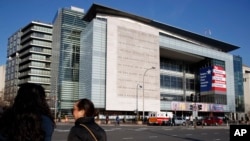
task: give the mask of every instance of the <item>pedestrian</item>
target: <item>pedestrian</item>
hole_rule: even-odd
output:
[[[106,133],[103,128],[100,127],[95,121],[95,108],[93,102],[88,99],[80,99],[74,104],[74,108],[72,109],[72,113],[74,117],[75,121],[75,125],[70,129],[67,140],[70,141],[105,141],[107,140],[107,136]]]
[[[120,123],[120,119],[118,115],[116,117],[116,125],[119,125]]]
[[[175,115],[173,115],[172,120],[172,126],[175,126]]]
[[[123,118],[123,123],[125,123],[126,122],[125,115]]]
[[[193,125],[193,116],[191,114],[190,119],[190,125],[194,126]]]
[[[3,114],[0,120],[0,140],[13,141],[50,141],[54,130],[55,124],[54,119],[51,112],[46,100],[45,90],[42,86],[37,84],[26,83],[21,85],[14,100],[13,106],[8,107]]]
[[[109,120],[109,115],[106,115],[106,124],[108,124]]]

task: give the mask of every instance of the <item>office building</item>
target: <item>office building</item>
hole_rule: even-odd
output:
[[[74,102],[79,99],[79,87],[81,87],[79,84],[79,67],[80,61],[80,33],[83,31],[84,23],[82,19],[84,10],[76,7],[71,7],[69,8],[63,8],[58,11],[53,21],[53,31],[52,56],[53,60],[51,66],[51,92],[54,96],[55,104],[56,108],[59,112],[57,113],[61,114],[61,110],[64,114],[65,113],[69,112],[72,107]]]
[[[52,43],[52,26],[53,25],[35,21],[33,21],[27,25],[19,30],[10,37],[9,36],[8,43],[7,56],[8,58],[6,66],[5,92],[4,95],[6,101],[13,102],[13,100],[16,95],[19,86],[25,83],[34,83],[41,84],[45,89],[48,100],[51,102],[50,89],[50,79],[51,75],[50,71]]]
[[[80,91],[79,96],[90,98],[95,104],[99,110],[100,115],[111,114],[117,113],[123,115],[133,115],[138,110],[140,115],[146,116],[149,111],[172,111],[178,115],[211,116],[223,116],[227,113],[229,117],[238,110],[244,111],[242,98],[243,94],[242,75],[242,60],[240,56],[233,56],[230,52],[240,47],[233,45],[171,26],[149,19],[132,14],[99,5],[93,4],[86,14],[82,19],[87,23],[81,35],[80,75],[79,79],[80,87]]]
[[[13,101],[14,98],[18,88],[17,86],[18,80],[17,76],[18,76],[18,55],[18,51],[20,48],[21,31],[19,29],[18,31],[13,34],[13,35],[8,38],[8,43],[7,54],[8,58],[6,62],[6,71],[5,76],[4,99],[9,102]]]

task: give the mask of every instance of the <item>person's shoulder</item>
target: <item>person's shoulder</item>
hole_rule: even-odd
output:
[[[44,115],[42,115],[42,120],[45,122],[52,122],[50,118],[48,116]]]
[[[49,126],[53,127],[54,126],[54,122],[47,116],[46,115],[42,115],[42,123],[44,127],[51,127]]]
[[[80,125],[75,125],[70,128],[70,133],[73,134],[84,134],[88,132],[87,129]]]

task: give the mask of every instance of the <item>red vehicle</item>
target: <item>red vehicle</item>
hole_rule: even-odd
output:
[[[223,124],[223,120],[221,118],[217,117],[207,117],[203,119],[203,125],[217,125],[215,126]]]

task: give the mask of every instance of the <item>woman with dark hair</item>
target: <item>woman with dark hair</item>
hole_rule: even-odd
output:
[[[54,130],[55,124],[54,119],[52,115],[49,107],[46,101],[46,97],[44,88],[37,84],[26,83],[26,84],[21,85],[15,98],[13,105],[4,112],[1,118],[0,123],[0,132],[2,140],[4,139],[7,141],[50,141]]]
[[[74,104],[74,108],[72,109],[72,113],[75,119],[75,125],[72,127],[68,136],[68,141],[106,141],[107,139],[106,133],[103,128],[101,128],[97,123],[96,125],[94,117],[95,115],[95,110],[94,105],[91,100],[85,99],[80,99]]]

